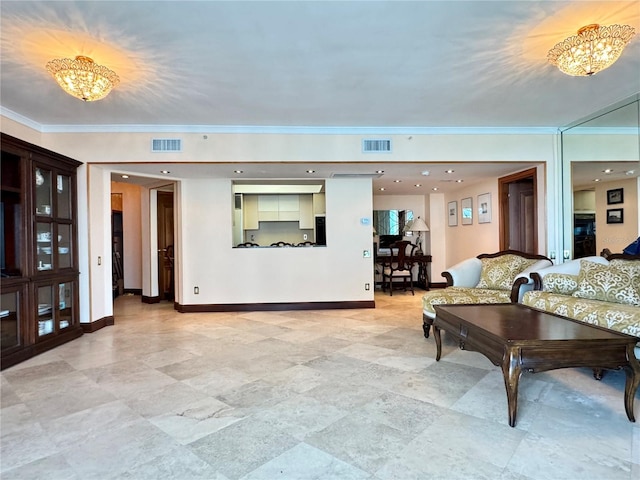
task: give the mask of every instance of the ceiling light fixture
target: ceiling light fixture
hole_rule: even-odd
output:
[[[315,173],[315,170],[310,169],[305,172],[309,174]]]
[[[549,51],[547,57],[549,62],[558,67],[563,73],[573,76],[590,76],[611,66],[620,56],[623,50],[635,34],[635,29],[627,25],[619,25],[601,26],[597,24],[590,24],[579,29],[576,35],[572,36],[557,44]]]
[[[161,171],[160,173],[164,174],[168,174],[171,172],[167,170],[161,170]]]
[[[71,95],[84,101],[94,101],[99,100],[107,96],[110,92],[119,82],[119,78],[117,74],[106,67],[96,64],[91,58],[84,56],[76,56],[75,59],[55,59],[47,63],[46,68],[53,76],[62,89]]]
[[[450,174],[454,173],[455,171],[456,170],[449,169],[445,171],[445,173]]]
[[[122,177],[121,178],[125,179],[129,178],[129,175],[124,174],[120,176]]]
[[[238,174],[242,174],[243,172],[243,170],[234,170],[234,173]]]

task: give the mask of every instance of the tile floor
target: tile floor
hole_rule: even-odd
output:
[[[115,304],[115,324],[1,372],[1,479],[212,479],[216,480],[329,479],[521,479],[640,479],[640,426],[627,421],[623,406],[624,372],[607,372],[602,382],[595,381],[587,369],[568,369],[535,374],[524,373],[521,383],[517,427],[508,427],[506,395],[500,371],[478,353],[462,351],[444,334],[443,359],[436,363],[434,340],[422,337],[420,297],[398,292],[392,297],[376,292],[376,309],[317,311],[177,314],[169,304],[142,305],[139,297],[120,297]],[[640,401],[636,398],[635,416],[640,417]]]

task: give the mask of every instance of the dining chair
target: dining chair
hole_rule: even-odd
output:
[[[414,256],[418,246],[408,241],[399,241],[390,245],[391,252],[391,256],[385,260],[382,271],[382,286],[385,293],[387,285],[389,288],[390,296],[393,296],[394,280],[402,279],[402,286],[405,292],[409,286],[413,295],[415,295],[413,285],[413,275],[412,270],[415,263]]]
[[[278,241],[271,244],[270,246],[275,247],[291,247],[294,246],[290,243],[282,241]]]
[[[317,244],[314,242],[308,241],[304,241],[299,243],[295,246],[300,247],[309,247],[314,246]]]

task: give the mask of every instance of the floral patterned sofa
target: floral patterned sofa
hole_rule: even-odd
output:
[[[518,302],[522,300],[524,293],[533,288],[533,281],[529,274],[554,264],[546,256],[523,253],[515,250],[505,250],[492,254],[481,254],[476,257],[465,260],[447,269],[442,275],[447,281],[447,288],[430,290],[423,297],[423,328],[424,336],[428,338],[435,315],[434,305],[443,304],[472,304],[485,303],[489,304]]]
[[[536,271],[531,274],[534,284],[534,290],[524,293],[522,304],[544,311],[640,337],[640,257],[622,254],[613,254],[605,258],[601,256],[592,256],[573,260]],[[640,359],[640,342],[635,351],[636,355]]]

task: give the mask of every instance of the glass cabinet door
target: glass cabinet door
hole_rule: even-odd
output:
[[[72,268],[72,246],[71,242],[72,234],[72,226],[68,224],[58,224],[57,247],[57,268]]]
[[[37,288],[38,308],[37,316],[38,320],[38,337],[42,337],[54,332],[54,320],[53,297],[53,288],[50,284],[45,286],[41,286]]]
[[[65,283],[60,283],[58,286],[58,297],[59,319],[59,327],[61,330],[69,327],[73,324],[73,291],[74,285],[70,282]]]
[[[0,334],[1,344],[0,346],[3,350],[18,346],[20,345],[20,324],[19,320],[20,316],[19,306],[20,302],[20,292],[14,291],[12,292],[3,292],[0,296]]]
[[[35,170],[34,180],[35,184],[35,214],[39,216],[52,216],[52,197],[51,178],[52,176],[51,171],[38,167]]]
[[[71,204],[72,200],[71,191],[71,180],[69,176],[58,174],[56,183],[57,201],[57,208],[56,217],[64,219],[71,219],[72,211]]]
[[[53,266],[53,244],[52,237],[53,239],[52,224],[50,223],[38,222],[36,225],[36,267],[38,271],[52,270]]]

